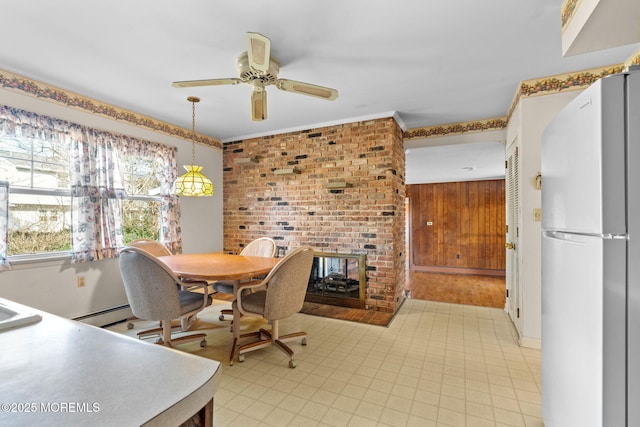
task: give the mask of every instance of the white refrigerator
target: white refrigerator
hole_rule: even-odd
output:
[[[542,411],[545,427],[640,426],[640,69],[602,78],[581,93],[556,116],[543,133],[541,167],[542,187]]]

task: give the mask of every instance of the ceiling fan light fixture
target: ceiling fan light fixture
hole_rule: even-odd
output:
[[[196,137],[195,128],[195,103],[201,100],[196,97],[188,97],[187,100],[192,103],[192,164],[184,166],[186,173],[177,178],[174,184],[174,193],[178,196],[197,197],[210,196],[214,196],[214,187],[212,181],[200,172],[203,167],[195,164],[195,141]]]

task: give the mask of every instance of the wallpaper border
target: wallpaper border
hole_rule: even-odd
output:
[[[68,107],[147,129],[189,141],[193,141],[191,129],[187,129],[120,108],[62,89],[0,69],[0,87],[21,92],[36,98],[43,99]],[[222,142],[215,138],[196,133],[195,142],[204,145],[222,149]]]
[[[440,137],[450,135],[456,135],[475,132],[481,132],[493,130],[500,130],[506,128],[507,124],[506,116],[497,118],[488,119],[464,122],[430,126],[411,129],[404,132],[403,139],[408,140],[418,138],[423,138]]]
[[[561,8],[561,26],[563,32],[570,22],[579,6],[581,0],[565,0]]]

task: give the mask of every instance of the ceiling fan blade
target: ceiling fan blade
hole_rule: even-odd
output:
[[[316,97],[328,100],[335,100],[338,96],[338,91],[334,89],[325,87],[302,82],[284,79],[278,79],[276,82],[276,87],[281,90]]]
[[[247,32],[248,54],[248,59],[250,67],[255,70],[260,72],[265,73],[269,70],[270,58],[270,39],[261,34],[252,32]]]
[[[257,89],[253,91],[251,98],[251,112],[253,121],[261,121],[267,119],[267,92],[262,89]]]
[[[201,80],[179,81],[173,82],[171,86],[180,88],[185,87],[210,86],[221,85],[233,85],[238,84],[242,82],[239,78],[224,78],[222,79],[211,79]]]

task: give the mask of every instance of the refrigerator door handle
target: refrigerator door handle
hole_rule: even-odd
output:
[[[554,230],[543,230],[543,236],[554,239],[561,240],[569,242],[578,244],[582,244],[582,240],[585,238],[595,238],[602,239],[621,240],[625,240],[629,238],[627,234],[598,233],[566,232]]]

